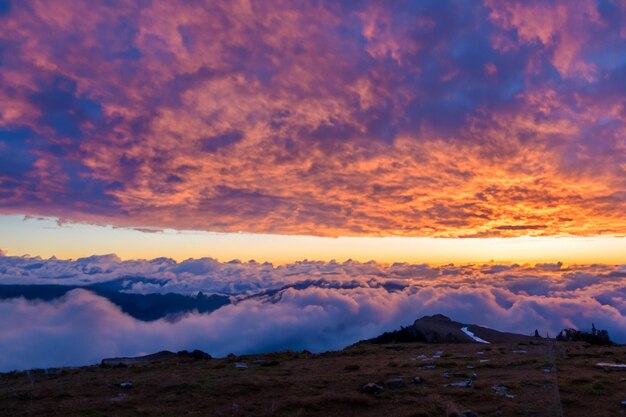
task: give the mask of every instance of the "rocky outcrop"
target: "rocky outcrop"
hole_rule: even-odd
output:
[[[176,353],[169,351],[163,351],[156,353],[143,356],[133,357],[105,358],[101,362],[101,366],[106,367],[121,367],[137,365],[142,365],[160,362],[170,359],[175,358],[201,359],[205,360],[213,358],[209,354],[197,349],[191,352],[184,350]]]

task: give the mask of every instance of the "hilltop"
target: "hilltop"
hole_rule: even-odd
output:
[[[412,342],[435,343],[510,343],[527,342],[536,338],[513,333],[502,332],[485,327],[472,324],[466,324],[454,321],[445,315],[437,314],[438,315],[426,316],[416,320],[412,325],[391,332],[387,332],[377,337],[361,342],[374,343],[401,343]]]
[[[203,352],[162,352],[137,358],[112,358],[103,360],[102,365],[77,368],[38,370],[0,374],[0,409],[10,416],[181,416],[375,416],[386,415],[414,417],[443,416],[589,416],[613,416],[626,415],[620,405],[626,378],[626,346],[596,346],[581,342],[565,342],[504,333],[478,326],[459,323],[438,314],[415,321],[411,331],[436,339],[441,335],[451,335],[452,342],[436,343],[414,342],[398,343],[361,342],[342,350],[317,354],[293,351],[215,358]]]

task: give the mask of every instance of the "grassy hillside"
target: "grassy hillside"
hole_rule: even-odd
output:
[[[384,345],[362,344],[341,351],[319,354],[286,352],[264,355],[210,359],[170,356],[128,367],[85,367],[73,369],[21,372],[0,375],[0,414],[10,416],[377,416],[461,416],[470,411],[479,416],[617,416],[626,414],[620,403],[626,396],[626,370],[596,367],[597,362],[626,362],[626,346],[599,347],[578,343],[563,343],[541,340],[536,342],[503,344],[420,344]],[[377,394],[362,392],[363,385],[377,383],[384,389]],[[469,380],[475,372],[476,376],[470,387],[446,386]],[[420,384],[411,383],[417,375],[424,380]],[[128,381],[133,387],[123,388],[117,385]]]

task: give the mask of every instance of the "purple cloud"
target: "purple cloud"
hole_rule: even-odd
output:
[[[0,213],[56,216],[63,219],[128,227],[326,235],[483,236],[623,234],[625,205],[624,92],[624,7],[610,2],[461,2],[452,0],[412,3],[282,1],[271,6],[218,0],[209,6],[179,1],[159,4],[29,1],[0,3]]]
[[[435,266],[402,264],[301,262],[277,267],[270,264],[233,262],[221,263],[211,259],[188,260],[180,263],[164,258],[140,261],[123,261],[112,255],[71,260],[0,256],[0,278],[3,284],[56,284],[81,285],[127,277],[124,292],[229,293],[235,302],[208,314],[189,313],[185,315],[148,322],[133,319],[107,300],[84,289],[76,289],[50,302],[7,299],[0,301],[0,349],[5,352],[0,361],[0,370],[95,363],[104,357],[149,353],[164,349],[174,350],[199,348],[218,356],[234,353],[264,352],[283,349],[306,349],[314,351],[337,349],[409,323],[421,315],[442,313],[465,322],[482,324],[499,330],[529,334],[535,330],[553,335],[565,327],[588,328],[591,324],[608,329],[613,339],[619,342],[626,340],[626,268],[622,266],[596,265],[566,266],[560,265],[487,265]],[[147,283],[139,277],[159,278],[158,284]]]

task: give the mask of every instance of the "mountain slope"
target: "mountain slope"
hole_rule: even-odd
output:
[[[387,332],[377,337],[362,342],[374,343],[378,344],[393,343],[424,342],[425,343],[511,343],[527,341],[534,339],[533,337],[499,331],[474,324],[466,324],[454,321],[444,315],[439,314],[431,316],[425,316],[417,320],[411,325],[392,332]]]
[[[202,313],[209,313],[231,303],[230,297],[225,295],[199,293],[194,296],[185,295],[174,293],[158,294],[141,294],[125,292],[125,287],[121,286],[122,278],[108,282],[84,286],[68,285],[0,285],[0,300],[6,299],[21,298],[29,300],[42,300],[49,301],[63,297],[67,292],[77,289],[81,289],[92,292],[97,295],[106,299],[120,307],[123,312],[139,320],[146,321],[151,321],[163,318],[174,319],[178,316],[195,311]]]

